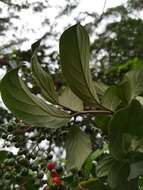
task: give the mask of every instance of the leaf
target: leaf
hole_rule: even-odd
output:
[[[129,165],[127,163],[121,162],[116,161],[112,166],[112,167],[108,175],[108,183],[111,188],[119,189],[121,190],[125,188],[125,190],[126,190],[125,185],[127,183],[127,179],[129,172]]]
[[[135,98],[137,96],[141,95],[143,92],[143,67],[140,67],[137,69],[132,70],[127,73],[126,74],[124,78],[124,81],[128,81],[130,83],[131,93],[131,100]]]
[[[38,59],[36,53],[37,55],[37,49],[35,49],[31,60],[32,62],[32,70],[34,77],[35,75],[35,79],[37,83],[37,84],[41,89],[42,94],[46,100],[54,104],[58,104],[58,101],[57,96],[55,90],[53,81],[51,77],[48,73],[44,71],[40,64],[39,65]]]
[[[65,31],[62,35],[60,39],[60,59],[63,73],[66,80],[71,89],[79,98],[83,100],[84,103],[88,103],[90,104],[99,102],[96,91],[96,89],[93,84],[89,67],[90,48],[89,45],[89,37],[86,30],[80,24],[76,24]]]
[[[112,167],[115,162],[115,160],[111,155],[107,155],[101,160],[100,160],[96,168],[96,172],[98,177],[101,177],[108,176],[109,173]]]
[[[98,149],[89,155],[88,159],[86,160],[83,168],[85,175],[87,176],[91,175],[91,171],[94,166],[92,162],[98,158],[105,153],[105,151],[109,150],[108,149],[108,145],[106,144],[105,143],[102,149]]]
[[[111,119],[111,116],[107,115],[96,115],[96,127],[101,129],[102,131],[103,132],[107,134],[108,134],[108,126]]]
[[[121,102],[120,98],[118,96],[117,91],[117,87],[115,86],[111,86],[113,87],[109,87],[105,92],[102,98],[102,105],[103,105],[110,110],[114,111],[118,107]]]
[[[109,125],[110,140],[110,144],[109,147],[111,152],[116,159],[120,159],[124,157],[126,153],[126,150],[124,149],[123,142],[123,138],[124,134],[129,134],[133,136],[137,136],[138,138],[142,138],[143,134],[143,107],[137,100],[133,100],[129,106],[122,109],[116,113],[114,115]],[[118,148],[119,147],[121,148]]]
[[[90,179],[86,181],[84,181],[79,184],[79,189],[78,187],[79,190],[83,189],[88,190],[110,190],[110,189],[107,185],[105,186],[99,179],[93,178],[91,179]]]
[[[66,152],[67,168],[68,170],[75,167],[79,169],[81,169],[82,166],[85,161],[90,153],[91,153],[92,149],[91,144],[90,137],[82,131],[77,127],[72,127],[72,128],[69,132],[69,134],[67,138],[66,148]]]
[[[138,161],[140,162],[132,163],[130,166],[130,172],[128,177],[128,181],[129,180],[136,178],[141,175],[143,174],[143,161]]]
[[[70,90],[71,89],[67,87],[67,88],[64,89],[62,93],[59,97],[59,104],[60,104],[74,111],[82,111],[83,109],[83,102]]]
[[[0,150],[0,162],[3,162],[8,156],[8,151],[2,150]]]
[[[120,104],[120,107],[124,107],[130,103],[131,99],[130,83],[127,81],[122,81],[121,83],[110,87],[106,90],[102,98],[102,104],[109,109],[113,111],[115,111],[119,106]]]
[[[1,92],[2,98],[6,106],[19,118],[28,123],[30,123],[39,127],[43,127],[56,128],[60,127],[66,124],[70,119],[70,117],[68,113],[58,109],[52,105],[47,104],[41,99],[36,96],[30,92],[28,88],[26,87],[24,83],[18,76],[18,69],[14,69],[7,73],[2,80],[1,88]]]
[[[97,94],[101,95],[102,96],[104,94],[108,87],[107,88],[107,84],[106,86],[103,82],[99,81],[93,81],[93,83],[96,89]]]

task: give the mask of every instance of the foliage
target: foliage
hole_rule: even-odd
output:
[[[21,177],[19,183],[14,177],[11,189],[16,184],[26,189],[28,185],[35,175],[32,171],[37,171],[37,176],[41,181],[35,181],[35,186],[31,188],[38,188],[45,174],[47,174],[45,189],[59,189],[63,188],[67,189],[114,189],[120,190],[127,189],[134,190],[138,189],[138,181],[143,172],[142,161],[142,156],[143,152],[142,147],[143,123],[143,108],[142,99],[143,89],[142,85],[143,71],[143,67],[129,71],[118,84],[109,87],[101,93],[97,93],[99,85],[97,80],[95,86],[91,77],[89,67],[89,41],[87,32],[81,24],[76,24],[65,31],[60,38],[60,59],[64,76],[69,87],[78,99],[75,98],[77,104],[82,104],[82,110],[78,110],[72,106],[63,106],[59,101],[58,93],[56,93],[52,79],[49,74],[45,72],[39,63],[36,55],[40,41],[36,42],[32,47],[33,54],[32,59],[32,73],[37,83],[41,90],[41,96],[38,97],[31,92],[19,75],[19,67],[13,69],[6,73],[1,82],[1,92],[2,98],[6,106],[20,119],[32,127],[40,128],[45,127],[46,130],[59,129],[62,133],[66,128],[66,139],[62,141],[66,147],[65,171],[60,174],[53,163],[48,163],[48,168],[51,172],[44,169],[41,175],[38,165],[38,159],[33,163],[27,159],[27,152],[17,153],[25,156],[16,157],[15,163],[15,156],[11,155],[11,162],[7,158],[7,153],[1,151],[2,169],[5,169],[3,162],[16,164],[18,163],[22,165]],[[96,116],[99,125],[104,125],[104,129],[101,134],[105,132],[106,127],[107,142],[103,141],[103,146],[101,151],[97,150],[94,153],[93,140],[95,134],[91,132],[91,122],[88,126],[85,119],[91,116],[91,120],[96,122]],[[87,125],[80,125],[78,121],[79,115]],[[8,186],[11,182],[8,174],[3,176],[9,180]],[[6,131],[2,133],[2,138],[7,138]],[[74,101],[74,99],[69,96],[64,95],[66,102],[69,97]],[[45,136],[40,136],[39,141],[44,140]],[[48,155],[50,161],[53,158]],[[30,158],[33,158],[31,153]],[[107,147],[108,143],[109,149]]]

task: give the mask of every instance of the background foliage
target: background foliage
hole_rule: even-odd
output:
[[[142,189],[142,132],[141,128],[142,124],[142,96],[142,72],[141,68],[143,59],[142,50],[142,34],[143,22],[138,13],[142,14],[142,2],[139,0],[135,2],[130,0],[127,4],[108,9],[101,15],[85,12],[79,15],[77,20],[84,24],[92,39],[90,47],[90,67],[92,75],[92,80],[100,82],[95,84],[99,99],[96,103],[103,97],[102,104],[107,108],[113,111],[120,109],[116,114],[110,125],[110,137],[108,134],[107,125],[110,119],[110,115],[97,115],[95,120],[95,114],[85,114],[72,120],[68,125],[56,130],[54,129],[34,127],[17,119],[10,113],[1,106],[0,125],[1,147],[0,158],[1,162],[0,167],[0,186],[4,189],[14,189],[15,184],[19,184],[18,189],[39,189],[40,186],[46,188],[47,178],[51,189],[57,188],[68,189],[98,189],[110,189],[105,185],[108,181],[108,185],[114,189]],[[56,88],[56,94],[61,97],[67,90],[67,84],[61,72],[61,67],[59,61],[59,55],[54,44],[47,42],[49,38],[56,41],[59,39],[59,33],[55,30],[56,26],[51,23],[50,19],[45,18],[41,26],[45,26],[49,28],[43,36],[41,45],[38,51],[38,59],[40,63],[34,71],[34,75],[39,76],[36,72],[40,70],[40,65],[44,68],[43,73],[43,79],[45,76],[45,71],[49,72],[44,81],[48,81],[50,75]],[[35,81],[31,76],[31,69],[30,69],[32,53],[31,49],[23,51],[20,47],[28,39],[24,38],[18,38],[15,36],[0,47],[0,68],[7,71],[10,69],[22,64],[22,77],[29,86],[32,93],[37,94],[41,93],[44,94]],[[78,126],[91,138],[92,153],[87,159],[79,172],[75,167],[72,171],[67,171],[65,157],[63,156],[65,146],[72,144],[74,134],[69,138],[66,133],[74,126]],[[24,2],[21,4],[10,1],[4,1],[3,4],[9,11],[7,17],[1,17],[0,34],[3,40],[11,29],[17,31],[16,26],[12,25],[14,19],[18,19],[18,13],[25,9],[32,9],[37,14],[50,6],[48,1],[32,3]],[[47,169],[47,163],[52,162],[51,160],[56,160],[57,166],[56,170],[62,179],[63,187],[54,185],[51,181],[50,173]],[[65,6],[62,7],[57,18],[62,18],[63,15],[72,13],[78,4],[76,1],[65,1]],[[79,94],[80,98],[86,102],[84,106],[86,110],[95,110],[91,101],[84,100],[90,100],[90,96],[85,97],[85,94],[80,95],[77,88],[72,87],[76,82],[70,85],[75,94]],[[83,147],[89,146],[84,139],[85,137],[82,132],[74,129],[72,133],[77,135],[79,140],[80,145],[84,142]],[[81,111],[84,107],[77,97],[76,107],[74,111]],[[73,147],[74,160],[80,163],[79,153],[80,147],[76,152]],[[106,22],[105,28],[101,32],[97,32],[104,22]],[[52,95],[52,103],[57,101],[56,96],[52,90]],[[11,147],[17,147],[15,155],[11,153]],[[68,97],[65,107],[69,106],[68,109],[73,109],[68,101]],[[86,17],[90,18],[91,22],[83,22]],[[126,132],[122,128],[123,124],[127,126]],[[131,100],[137,97],[139,102],[135,100],[130,104]],[[33,62],[37,62],[37,58],[33,56]],[[108,149],[109,139],[114,139],[112,140]],[[134,129],[134,122],[139,129]],[[115,129],[114,125],[118,125],[119,130]],[[68,92],[68,96],[72,98],[71,92]],[[128,174],[129,166],[128,161],[130,164],[130,173]],[[66,144],[66,138],[71,140]],[[136,70],[130,72],[125,75],[129,70]],[[125,180],[128,177],[130,184]],[[71,71],[71,77],[75,73]],[[12,77],[15,84],[16,79]],[[80,72],[80,65],[77,71]],[[59,128],[59,123],[55,125]],[[42,123],[36,123],[38,126]],[[111,155],[107,154],[109,150]],[[44,85],[40,82],[40,86]],[[108,85],[112,85],[107,89]],[[41,145],[44,141],[44,146]],[[67,74],[66,80],[69,75]]]

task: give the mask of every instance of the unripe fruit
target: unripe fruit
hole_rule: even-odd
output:
[[[50,164],[49,162],[47,166],[48,170],[52,170],[55,169],[56,165],[54,162],[50,162]]]

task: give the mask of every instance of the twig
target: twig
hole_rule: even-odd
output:
[[[74,117],[78,115],[89,114],[90,113],[98,115],[107,115],[107,114],[111,115],[114,113],[112,111],[104,110],[88,110],[90,111],[85,111],[77,112],[71,115]]]

